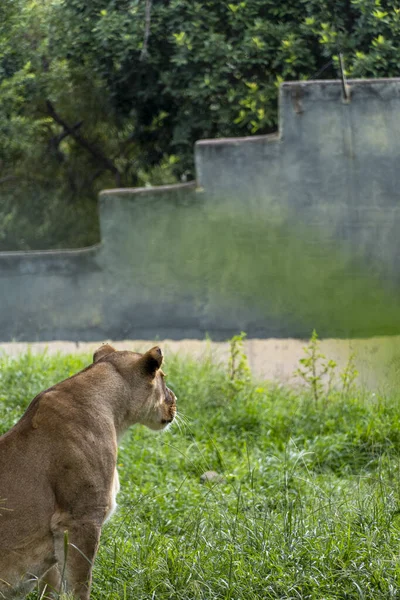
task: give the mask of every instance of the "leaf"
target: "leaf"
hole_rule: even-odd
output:
[[[256,37],[252,37],[252,40],[254,44],[255,44],[258,49],[263,49],[265,46],[265,44],[259,37],[255,36]]]
[[[180,31],[182,32],[177,33],[173,33],[173,37],[174,37],[178,45],[183,45],[185,40],[186,34],[187,33]]]
[[[375,18],[380,19],[384,19],[387,15],[388,17],[388,13],[384,11],[375,10],[372,14]]]
[[[245,85],[253,91],[257,91],[259,88],[258,84],[254,82],[245,82]]]
[[[385,43],[385,39],[383,35],[380,35],[372,41],[373,46],[377,46],[382,45]]]

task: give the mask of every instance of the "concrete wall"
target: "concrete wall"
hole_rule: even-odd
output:
[[[217,340],[244,330],[251,336],[308,336],[313,326],[323,336],[365,336],[400,332],[399,286],[400,281],[400,79],[350,81],[351,102],[343,102],[340,82],[329,81],[282,84],[280,95],[280,135],[201,141],[195,147],[197,183],[155,188],[110,190],[100,193],[101,244],[92,248],[61,252],[0,252],[0,340],[98,340],[109,338],[203,337],[207,333]]]

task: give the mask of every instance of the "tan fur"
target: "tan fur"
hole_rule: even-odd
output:
[[[32,402],[18,423],[0,439],[0,599],[22,598],[37,584],[47,585],[47,597],[60,590],[60,572],[65,573],[63,587],[78,600],[86,600],[90,597],[91,569],[97,551],[102,525],[115,508],[115,499],[119,486],[116,464],[118,439],[131,424],[140,423],[156,430],[164,429],[176,415],[176,397],[165,385],[161,369],[162,353],[157,346],[143,355],[131,352],[117,352],[111,345],[104,345],[95,352],[93,364],[77,374],[38,395]],[[67,530],[69,543],[66,564],[64,548]]]

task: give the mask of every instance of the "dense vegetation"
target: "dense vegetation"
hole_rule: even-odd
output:
[[[400,8],[390,0],[235,0],[231,2],[197,0],[1,0],[0,15],[0,250],[84,245],[97,240],[96,197],[99,188],[166,183],[193,177],[193,143],[197,138],[266,133],[277,128],[277,89],[282,80],[338,76],[338,52],[343,51],[349,77],[398,76],[400,57]]]
[[[117,513],[103,531],[101,547],[95,566],[93,600],[208,599],[357,599],[383,600],[400,597],[398,555],[400,539],[400,410],[398,398],[356,391],[351,366],[343,373],[341,387],[327,394],[317,385],[318,393],[298,392],[252,381],[237,344],[232,350],[229,368],[219,366],[210,355],[199,361],[169,356],[166,367],[169,383],[177,394],[182,418],[166,434],[156,435],[140,427],[133,427],[122,443],[118,460],[122,487]],[[25,355],[15,358],[0,357],[0,433],[12,425],[36,393],[85,366],[91,357],[73,356]],[[216,485],[200,484],[200,475],[211,468],[225,478]],[[311,373],[310,351],[300,366],[303,372]],[[34,592],[30,600],[39,600]]]

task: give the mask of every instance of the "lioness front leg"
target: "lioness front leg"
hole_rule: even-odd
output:
[[[64,514],[53,517],[52,526],[55,555],[58,562],[58,568],[63,578],[62,584],[66,592],[72,593],[74,600],[88,600],[90,596],[90,591],[92,576],[92,569],[99,543],[101,528],[100,523],[96,518],[75,520],[69,515]]]

